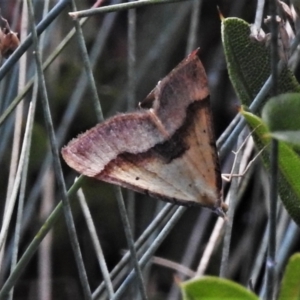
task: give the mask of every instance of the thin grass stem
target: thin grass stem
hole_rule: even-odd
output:
[[[24,41],[14,52],[10,57],[2,66],[0,69],[0,81],[1,81],[11,68],[16,64],[19,59],[28,49],[31,46],[32,42],[32,35],[30,34]],[[36,26],[37,34],[38,35],[40,35],[48,26],[52,24],[53,20],[63,11],[70,2],[70,0],[60,0],[50,11],[44,19]]]
[[[135,271],[137,275],[137,277],[138,285],[141,297],[145,300],[148,299],[144,282],[140,266],[138,262],[136,251],[132,234],[130,227],[130,225],[125,206],[121,190],[119,187],[114,187],[115,193],[117,200],[123,226],[127,242],[131,255],[131,260],[134,266]],[[116,297],[115,295],[113,299]]]
[[[139,265],[141,269],[143,269],[149,261],[155,252],[178,221],[179,220],[186,209],[186,207],[177,207],[176,211],[168,222],[155,239],[151,245],[141,258],[139,262]],[[134,279],[136,275],[135,270],[132,270],[116,292],[114,298],[111,300],[116,300],[121,299],[122,296],[125,291]]]
[[[34,22],[34,12],[31,0],[27,0],[29,11],[29,17],[31,24],[32,35],[35,52],[35,56],[39,88],[46,127],[49,138],[54,165],[54,170],[58,186],[59,193],[63,203],[64,213],[72,248],[74,253],[76,263],[78,270],[84,296],[85,299],[91,299],[91,293],[86,272],[81,253],[70,205],[67,193],[59,157],[58,149],[53,126],[50,110],[44,75],[42,68],[41,56],[39,48],[37,31]]]
[[[27,248],[22,256],[19,260],[15,268],[6,281],[2,287],[0,293],[0,300],[6,299],[11,289],[16,283],[21,274],[33,256],[36,252],[40,244],[44,238],[61,216],[63,212],[63,203],[59,201],[59,203],[47,219]],[[74,195],[81,186],[84,180],[84,176],[80,176],[68,191],[68,196],[70,197]]]
[[[97,231],[95,226],[88,206],[84,195],[82,189],[79,189],[77,193],[77,194],[81,208],[83,212],[84,217],[87,224],[88,228],[91,238],[95,251],[101,271],[103,276],[109,298],[112,298],[114,295],[114,291],[112,283],[110,278],[109,273],[105,259],[100,242],[97,235]]]
[[[185,1],[189,1],[187,0],[141,0],[139,1],[135,1],[113,5],[111,5],[104,7],[85,10],[79,11],[70,12],[69,15],[74,19],[82,18],[83,17],[89,17],[98,14],[120,11],[125,10],[152,5],[170,3]]]
[[[173,215],[177,208],[170,204],[166,204],[153,220],[149,225],[143,232],[142,235],[136,240],[135,247],[137,251],[142,247],[156,230],[160,231],[160,230],[171,217]],[[119,262],[111,272],[110,276],[113,280],[127,264],[130,260],[130,251],[127,251]],[[97,289],[93,293],[93,299],[98,299],[102,293],[104,288],[104,284],[102,282]]]

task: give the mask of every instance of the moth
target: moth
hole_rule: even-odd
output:
[[[81,174],[137,191],[167,201],[180,205],[191,206],[203,206],[209,208],[222,215],[227,206],[222,202],[221,187],[221,175],[215,141],[210,104],[207,77],[203,66],[199,58],[198,50],[195,50],[162,80],[157,85],[140,105],[137,111],[117,115],[96,126],[72,140],[62,150],[62,155],[67,164]]]

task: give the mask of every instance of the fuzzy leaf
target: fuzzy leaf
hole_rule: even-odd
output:
[[[279,141],[278,161],[279,167],[279,192],[283,203],[286,209],[295,222],[300,226],[300,180],[299,182],[300,174],[300,159],[296,152],[286,142]],[[271,139],[270,133],[265,123],[258,117],[251,113],[242,110],[241,113],[246,119],[251,128],[255,129],[252,134],[256,144],[259,149],[266,147],[262,154],[263,160],[267,169],[269,169],[269,150],[268,146]]]
[[[209,300],[216,299],[229,300],[234,299],[255,300],[259,299],[255,294],[248,290],[244,287],[232,281],[226,279],[215,277],[210,276],[206,276],[199,279],[195,279],[191,280],[181,283],[181,288],[184,300]]]
[[[273,131],[275,132],[270,132],[271,137],[272,137],[275,139],[280,140],[286,142],[290,144],[293,144],[297,146],[300,146],[300,131]]]
[[[280,293],[278,300],[299,300],[300,298],[300,254],[296,253],[290,258],[285,271],[282,281]]]
[[[293,144],[300,145],[300,93],[286,93],[272,98],[267,102],[262,111],[262,119],[267,125],[272,136],[277,139]]]
[[[226,61],[230,78],[236,92],[243,105],[249,106],[270,75],[270,49],[262,42],[260,42],[250,37],[251,32],[249,24],[243,20],[238,18],[227,18],[222,21],[222,38]],[[286,67],[284,67],[278,79],[278,94],[289,92],[300,92],[300,86],[292,72]]]
[[[222,21],[222,38],[229,75],[236,92],[242,103],[248,105],[251,103],[270,75],[270,52],[268,47],[263,43],[251,37],[250,25],[241,19],[235,18],[227,18]],[[298,181],[300,174],[300,163],[298,154],[286,143],[281,141],[279,144],[279,193],[284,205],[291,216],[299,226],[300,224],[300,189]],[[269,143],[271,136],[269,131],[262,121],[251,114],[245,113],[244,115],[251,128],[256,128],[253,135],[256,144],[259,150],[260,150]],[[279,76],[277,86],[278,94],[287,93],[300,93],[300,86],[291,71],[285,66]],[[270,163],[270,157],[268,151],[263,151],[262,156],[266,168],[269,169]],[[270,97],[266,96],[265,102]],[[260,125],[257,129],[258,123]]]

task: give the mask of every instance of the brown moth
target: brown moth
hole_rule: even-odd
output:
[[[162,79],[142,103],[138,111],[124,114],[119,114],[94,127],[71,141],[62,150],[62,155],[67,164],[79,173],[159,198],[163,200],[186,206],[199,205],[210,208],[222,216],[226,206],[222,201],[221,192],[221,176],[215,142],[210,105],[207,79],[205,71],[196,50],[178,65],[169,75]]]

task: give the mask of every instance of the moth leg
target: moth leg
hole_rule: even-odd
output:
[[[254,128],[256,129],[252,130],[240,146],[236,152],[232,151],[235,156],[231,172],[228,174],[223,174],[221,175],[224,180],[228,182],[230,182],[231,181],[233,177],[241,177],[245,175],[255,161],[260,155],[266,147],[266,146],[261,149],[250,162],[246,165],[243,171],[239,174],[234,174],[233,171],[235,167],[237,159],[237,156],[245,145],[246,148],[250,147],[249,148],[251,152],[253,150],[254,144],[253,139],[250,139],[251,134],[258,128]]]

